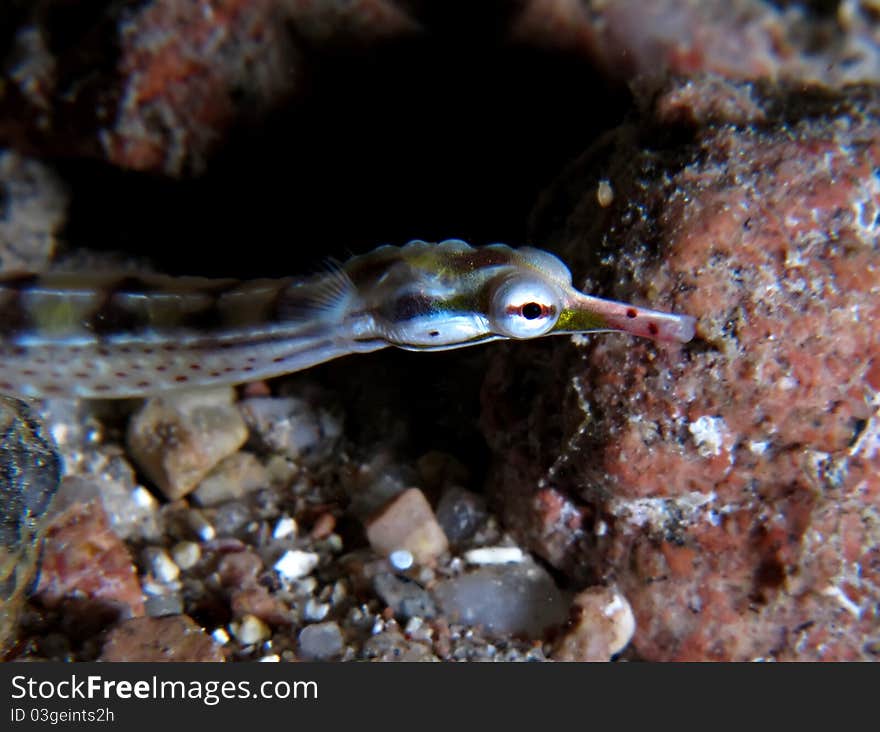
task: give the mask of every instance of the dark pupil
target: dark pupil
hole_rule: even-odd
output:
[[[523,305],[521,310],[522,316],[529,320],[535,319],[541,316],[543,312],[543,309],[540,304],[532,302]]]

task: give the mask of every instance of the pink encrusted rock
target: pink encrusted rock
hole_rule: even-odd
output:
[[[652,660],[869,659],[876,653],[880,591],[880,390],[880,247],[880,99],[872,89],[851,89],[847,94],[755,87],[750,90],[766,121],[761,126],[717,124],[684,128],[661,115],[670,106],[660,97],[646,127],[623,129],[612,143],[577,162],[537,213],[540,240],[564,254],[577,272],[590,271],[587,291],[699,316],[698,337],[685,347],[660,347],[646,341],[611,334],[511,349],[495,362],[485,386],[484,425],[497,454],[492,488],[507,525],[550,562],[584,583],[614,583],[630,602],[638,624],[633,644],[640,655]],[[598,180],[609,180],[615,191],[613,205],[602,209],[595,196]]]
[[[255,552],[248,550],[229,553],[222,557],[217,566],[217,575],[228,595],[230,608],[234,617],[241,618],[247,615],[252,615],[272,625],[289,625],[291,621],[291,611],[278,596],[270,593],[268,589],[259,583],[259,578],[264,569],[263,561]]]
[[[369,520],[366,527],[367,537],[373,549],[379,554],[388,555],[397,550],[408,550],[413,556],[416,562],[423,564],[431,563],[448,549],[447,539],[422,491],[416,488],[411,488],[403,492],[390,501],[380,512]]]
[[[96,500],[89,502],[79,502],[69,506],[52,521],[46,534],[40,578],[35,594],[36,599],[47,608],[60,608],[67,614],[105,615],[109,618],[139,616],[144,614],[143,598],[135,567],[127,547],[111,528],[100,501]]]
[[[266,587],[259,585],[252,585],[241,588],[234,588],[230,590],[230,608],[234,618],[243,618],[249,615],[258,618],[271,626],[284,626],[293,624],[293,615],[289,607],[275,595],[271,594]]]
[[[119,25],[120,58],[117,70],[122,82],[115,121],[101,132],[101,141],[108,159],[121,167],[178,174],[201,169],[212,148],[244,110],[235,95],[242,93],[249,104],[265,105],[289,92],[296,75],[291,74],[291,51],[287,43],[278,4],[268,0],[221,0],[180,3],[176,0],[152,0]]]
[[[303,47],[332,43],[359,45],[412,34],[419,29],[406,10],[391,0],[307,0],[151,0],[135,3],[91,3],[88,9],[72,8],[68,0],[47,0],[17,14],[18,28],[10,30],[10,50],[0,62],[0,143],[41,154],[100,158],[121,168],[178,176],[201,174],[212,156],[238,122],[250,121],[284,105],[303,83]]]
[[[782,78],[837,84],[880,79],[880,52],[873,38],[873,21],[870,8],[848,3],[834,18],[790,4],[783,9],[776,3],[759,0],[602,0],[526,0],[512,25],[511,34],[519,41],[582,54],[594,60],[611,79],[626,80],[642,75],[715,73],[733,79]]]
[[[226,587],[241,587],[256,584],[259,574],[264,570],[263,560],[253,551],[247,549],[229,553],[223,556],[218,563],[216,571],[222,585]]]
[[[147,617],[135,618],[122,622],[109,632],[99,660],[107,662],[221,662],[225,660],[221,649],[202,628],[186,615],[176,615],[157,618]]]

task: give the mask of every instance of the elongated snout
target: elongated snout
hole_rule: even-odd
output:
[[[683,343],[690,341],[694,337],[696,320],[693,316],[662,312],[615,301],[592,297],[574,290],[566,295],[564,309],[553,332],[558,333],[568,333],[587,332],[593,330],[615,330],[659,341]]]

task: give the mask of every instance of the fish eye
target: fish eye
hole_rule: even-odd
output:
[[[536,278],[517,278],[505,281],[494,294],[491,305],[490,319],[497,333],[513,338],[526,338],[540,336],[552,329],[559,315],[559,293],[549,284]]]

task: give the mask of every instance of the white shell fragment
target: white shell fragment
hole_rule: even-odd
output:
[[[469,564],[476,565],[493,565],[517,563],[523,562],[525,557],[524,553],[519,547],[497,546],[495,547],[485,547],[470,550],[464,553],[464,558]]]
[[[319,555],[315,553],[298,550],[287,550],[274,565],[274,569],[283,577],[289,580],[298,579],[307,576],[317,566],[319,559]]]

